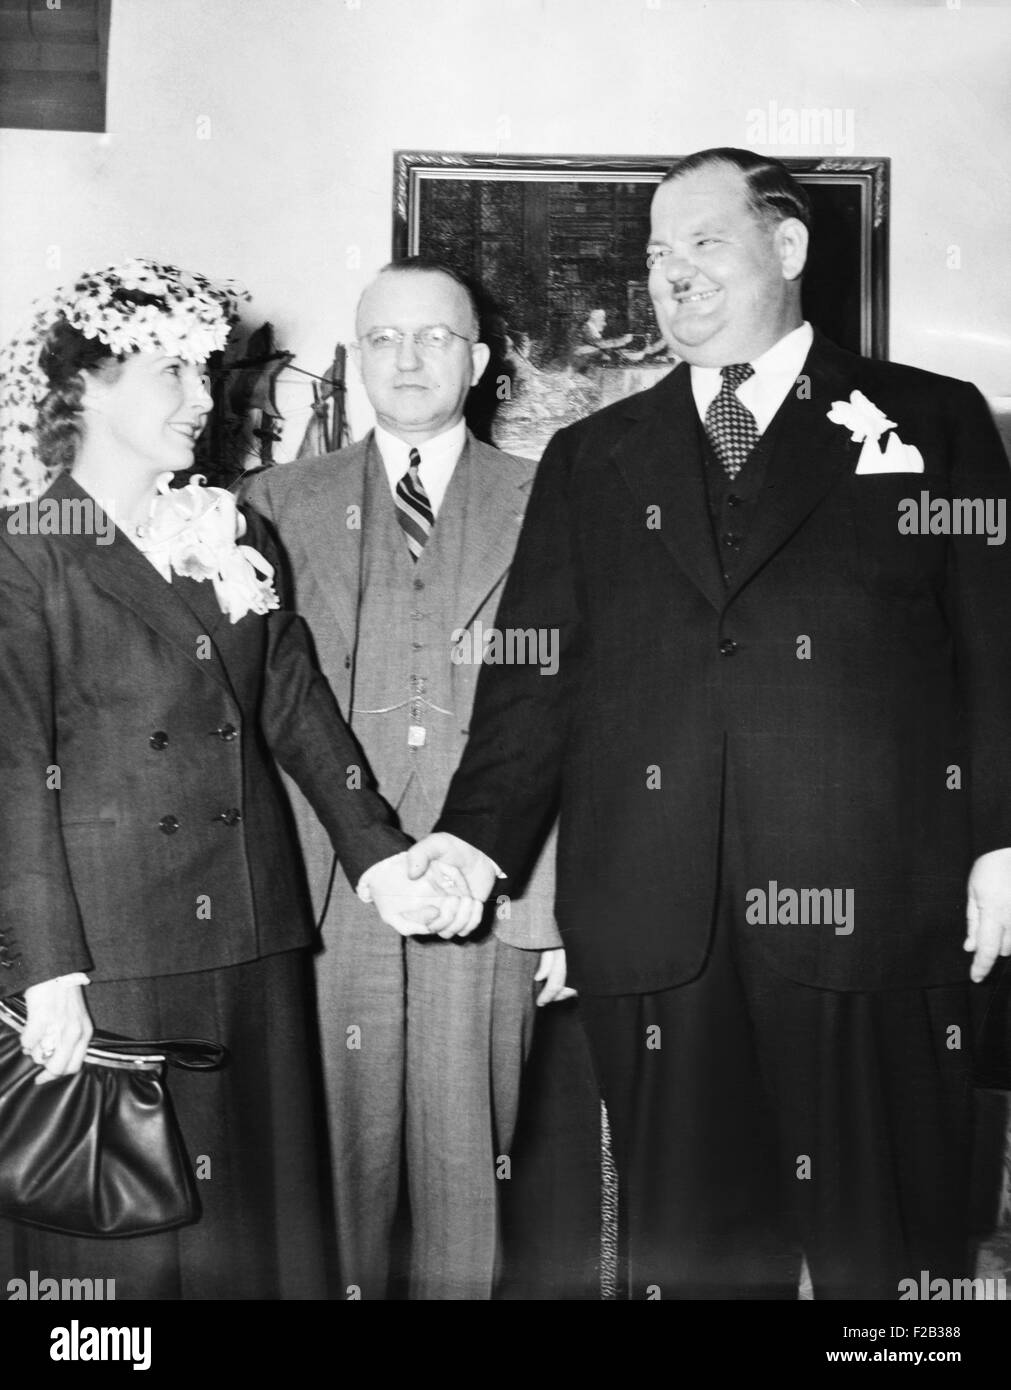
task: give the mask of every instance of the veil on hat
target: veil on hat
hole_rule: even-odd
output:
[[[41,462],[34,443],[38,408],[50,388],[39,359],[45,337],[61,314],[71,326],[107,345],[116,357],[139,351],[155,351],[198,364],[223,347],[239,315],[239,302],[250,297],[234,280],[216,284],[199,274],[148,259],[134,258],[120,265],[85,273],[73,284],[35,302],[30,323],[0,350],[0,507],[33,500],[48,488],[57,471]]]

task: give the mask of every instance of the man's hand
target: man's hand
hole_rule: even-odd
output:
[[[36,1084],[53,1081],[60,1076],[74,1074],[80,1070],[93,1032],[93,1026],[80,985],[59,978],[28,987],[24,992],[27,1014],[27,1022],[21,1037],[21,1050],[43,1069],[36,1079]]]
[[[408,853],[402,853],[369,867],[358,884],[359,897],[374,903],[381,918],[403,936],[433,934],[447,937],[469,934],[480,921],[483,905],[471,897],[462,875],[447,864],[437,872],[427,873],[423,867],[419,874],[408,875]]]
[[[539,965],[534,977],[534,981],[544,981],[544,985],[536,1001],[538,1007],[573,997],[577,994],[573,988],[566,986],[566,959],[564,947],[543,950],[541,953]]]
[[[981,855],[972,866],[968,882],[967,935],[962,948],[975,953],[969,975],[974,982],[981,982],[990,971],[998,956],[1011,956],[1011,847]]]
[[[439,882],[442,875],[458,869],[463,875],[470,895],[481,902],[486,902],[499,873],[497,866],[487,855],[455,836],[445,833],[433,833],[418,842],[407,851],[408,871],[412,879],[420,877],[431,869]]]

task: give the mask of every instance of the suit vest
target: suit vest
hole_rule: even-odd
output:
[[[424,833],[437,813],[470,711],[456,708],[461,702],[450,657],[458,530],[455,524],[463,479],[453,478],[429,540],[417,562],[413,562],[396,511],[378,447],[370,448],[365,477],[357,646],[351,721],[383,793],[399,810],[408,833]],[[414,782],[409,808],[403,804],[404,792]],[[416,817],[429,817],[429,824],[407,824]],[[456,468],[466,465],[466,450]]]

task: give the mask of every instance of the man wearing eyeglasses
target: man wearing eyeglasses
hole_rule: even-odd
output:
[[[313,631],[319,658],[386,800],[397,809],[403,829],[420,837],[433,825],[466,741],[484,634],[492,626],[526,505],[535,465],[480,443],[464,425],[464,403],[489,363],[473,296],[462,280],[442,265],[414,259],[386,266],[366,288],[358,305],[356,355],[377,426],[366,438],[343,451],[266,473],[255,480],[249,498],[278,528],[294,570],[297,605]],[[397,1271],[391,1256],[403,1152],[411,1214],[410,1297],[488,1299],[493,1290],[497,1245],[497,1193],[515,1122],[520,1074],[538,1004],[570,996],[553,911],[553,848],[549,843],[521,899],[493,901],[482,930],[463,941],[388,931],[332,871],[332,852],[311,810],[300,804],[296,812],[325,947],[317,963],[342,1286],[349,1297],[384,1298]],[[357,893],[368,899],[367,874]]]

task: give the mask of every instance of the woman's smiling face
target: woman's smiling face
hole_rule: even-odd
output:
[[[195,442],[202,430],[212,403],[201,367],[174,357],[152,352],[137,352],[124,358],[115,373],[86,374],[85,427],[89,439],[115,449],[116,453],[137,460],[137,466],[144,472],[182,471],[192,465]]]

